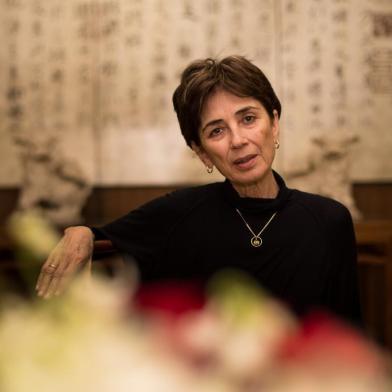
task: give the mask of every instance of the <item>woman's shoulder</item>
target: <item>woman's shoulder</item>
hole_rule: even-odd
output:
[[[209,183],[211,184],[184,187],[174,190],[147,203],[141,207],[142,209],[167,210],[175,211],[179,213],[190,210],[203,204],[209,203],[219,195],[219,190],[223,183]]]
[[[298,190],[292,190],[292,201],[299,206],[322,219],[329,222],[339,222],[344,221],[351,220],[351,215],[347,207],[340,202],[336,200],[322,195],[310,193]]]
[[[138,225],[138,227],[152,224],[157,225],[164,230],[168,230],[172,225],[193,213],[200,211],[200,207],[207,206],[203,210],[206,214],[217,205],[212,201],[213,195],[219,193],[215,190],[219,188],[219,183],[214,184],[186,187],[168,193],[153,199],[130,211],[125,215],[109,223],[106,227],[115,225],[119,226],[124,225],[127,227],[130,225]]]

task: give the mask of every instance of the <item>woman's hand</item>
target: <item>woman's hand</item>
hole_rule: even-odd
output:
[[[60,241],[50,254],[48,258],[42,267],[37,283],[36,288],[38,295],[44,298],[49,298],[54,295],[58,295],[63,292],[67,284],[74,274],[91,261],[93,250],[93,242],[94,236],[92,232],[88,227],[80,226],[66,228],[64,235]]]

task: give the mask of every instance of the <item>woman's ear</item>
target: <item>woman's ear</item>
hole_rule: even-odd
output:
[[[274,110],[273,111],[272,130],[274,138],[274,140],[279,140],[280,127],[279,120],[279,115],[276,109]]]
[[[213,167],[213,164],[210,159],[208,155],[205,151],[201,145],[200,146],[195,143],[196,142],[191,142],[191,147],[198,157],[206,167],[210,168]]]

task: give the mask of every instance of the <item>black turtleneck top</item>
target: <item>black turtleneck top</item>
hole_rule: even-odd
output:
[[[273,172],[280,188],[276,199],[241,198],[228,181],[178,190],[150,202],[107,225],[93,230],[97,238],[109,238],[117,249],[136,260],[143,280],[182,279],[195,279],[206,280],[217,271],[227,267],[246,271],[266,290],[282,300],[300,315],[316,309],[329,311],[357,324],[360,319],[355,238],[351,216],[346,208],[335,200],[287,188],[282,178]],[[256,248],[251,245],[252,234],[236,210],[238,209],[254,232],[258,233],[276,211],[275,217],[261,234],[262,245]]]

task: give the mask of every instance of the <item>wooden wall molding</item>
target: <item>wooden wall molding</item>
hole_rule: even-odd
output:
[[[91,224],[106,222],[116,218],[152,199],[187,185],[179,186],[143,186],[95,187],[86,204],[83,210],[83,216],[86,223]],[[365,219],[392,219],[392,182],[388,183],[366,183],[354,184],[353,189],[353,195],[358,207],[362,212]],[[18,190],[15,186],[14,188],[0,188],[0,225],[4,222],[9,215],[16,207],[18,194]]]

